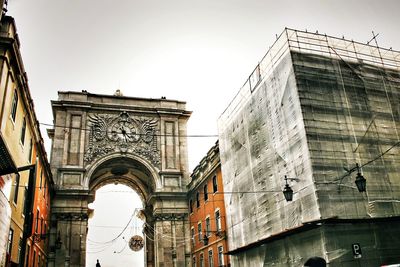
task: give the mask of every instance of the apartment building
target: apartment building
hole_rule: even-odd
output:
[[[0,38],[0,126],[2,159],[1,172],[4,181],[11,181],[7,195],[11,214],[7,236],[6,255],[7,266],[17,266],[23,263],[28,266],[45,266],[47,255],[47,243],[42,240],[46,239],[49,223],[50,201],[50,189],[52,185],[52,178],[38,122],[35,114],[33,101],[30,92],[27,78],[19,48],[20,44],[14,19],[9,16],[3,16],[1,20]],[[0,214],[2,219],[7,218]]]
[[[225,253],[228,251],[226,229],[226,221],[224,199],[224,194],[218,143],[218,141],[209,151],[194,170],[191,176],[191,181],[188,186],[189,188],[188,194],[190,214],[191,252],[192,266],[205,267],[230,266],[230,259]]]
[[[218,120],[221,161],[225,191],[253,192],[237,197],[225,197],[230,254],[233,266],[302,266],[313,260],[324,262],[329,266],[376,266],[399,264],[400,246],[400,146],[399,138],[400,126],[400,52],[368,44],[321,34],[291,29],[285,29],[254,69],[238,94]]]

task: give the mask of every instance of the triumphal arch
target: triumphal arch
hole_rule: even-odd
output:
[[[57,267],[62,266],[80,267],[85,266],[86,248],[86,238],[88,230],[88,218],[91,212],[87,205],[94,201],[96,189],[108,183],[118,182],[129,186],[137,192],[142,199],[144,208],[142,214],[145,221],[144,233],[145,265],[149,267],[188,266],[190,261],[190,242],[184,242],[190,239],[188,216],[188,207],[186,199],[186,187],[189,178],[187,152],[186,125],[191,113],[187,111],[184,102],[162,98],[154,99],[124,97],[119,90],[113,95],[104,95],[81,92],[58,92],[58,100],[52,101],[54,128],[47,132],[52,140],[51,165],[55,183],[55,193],[52,205],[52,221],[50,231],[50,255],[49,266]]]

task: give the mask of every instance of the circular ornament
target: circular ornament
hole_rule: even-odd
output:
[[[141,236],[137,235],[133,236],[132,236],[129,241],[129,245],[130,249],[134,251],[138,251],[142,249],[144,246],[144,240]]]
[[[111,125],[111,126],[109,130],[109,138],[114,141],[119,141],[127,143],[130,142],[136,142],[138,141],[140,137],[139,132],[136,125],[132,122],[124,121],[118,121]]]

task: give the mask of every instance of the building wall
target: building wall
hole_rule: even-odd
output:
[[[50,189],[52,183],[50,177],[49,166],[44,165],[39,159],[38,167],[36,173],[36,180],[34,197],[33,208],[33,215],[31,236],[28,241],[30,245],[29,258],[29,263],[35,266],[41,267],[46,265],[49,254],[49,247],[48,247],[50,223]],[[36,148],[33,157],[36,158]]]
[[[290,230],[304,227],[310,223],[334,217],[344,220],[366,218],[385,218],[400,215],[398,200],[400,192],[399,113],[400,93],[399,52],[374,47],[337,38],[286,29],[257,67],[239,93],[219,119],[219,128],[222,170],[225,191],[247,191],[255,194],[225,195],[229,242],[234,266],[260,265],[269,266],[274,262],[268,255],[274,255],[274,250],[268,251],[265,257],[259,255],[262,243],[284,234]],[[355,185],[356,163],[364,167],[360,170],[367,179],[367,193],[360,194]],[[285,185],[284,176],[291,178],[288,182],[294,192],[293,201],[285,201],[282,191]],[[325,253],[332,253],[324,248],[322,255],[333,266],[346,258],[343,254],[332,257]],[[295,257],[291,250],[294,244],[288,244],[290,255],[276,254],[277,257]],[[338,242],[339,237],[331,236],[330,242]],[[313,249],[311,245],[307,248],[310,256]]]
[[[14,20],[13,18],[6,16],[2,18],[0,37],[0,92],[1,96],[0,107],[0,126],[1,136],[6,145],[17,168],[24,167],[30,165],[36,164],[38,171],[41,170],[46,173],[44,178],[50,186],[52,180],[45,150],[39,127],[34,111],[33,101],[30,95],[27,79],[19,49],[19,42]],[[31,247],[40,245],[44,255],[46,247],[39,244],[32,246],[32,240],[23,242],[24,223],[30,223],[24,214],[24,209],[30,210],[31,206],[27,200],[28,192],[33,192],[37,197],[34,205],[34,209],[41,208],[47,221],[48,209],[43,207],[42,201],[37,193],[41,189],[34,186],[28,187],[30,170],[19,171],[19,180],[15,173],[10,174],[12,182],[9,198],[9,203],[11,207],[11,223],[10,227],[12,235],[9,236],[10,243],[8,247],[9,255],[9,262],[18,263],[22,257],[21,251],[27,242]],[[18,97],[15,113],[15,118],[13,118],[13,100],[16,93]],[[25,130],[24,139],[22,132],[24,121],[26,126]]]
[[[1,76],[2,80],[0,84],[3,91],[4,100],[2,106],[1,129],[2,135],[9,149],[16,166],[23,166],[31,164],[29,157],[29,144],[32,134],[31,127],[27,124],[25,140],[23,145],[21,141],[21,132],[23,121],[27,113],[23,101],[23,88],[19,82],[20,68],[12,64],[12,61],[16,59],[13,49],[6,45],[2,50],[3,57],[1,59],[2,71]],[[11,213],[11,228],[13,232],[12,244],[10,249],[11,253],[10,258],[12,262],[18,262],[19,258],[19,241],[22,237],[24,220],[23,212],[25,197],[25,187],[28,183],[29,174],[28,170],[20,173],[19,183],[16,186],[16,175],[12,174],[12,186],[10,199]],[[16,35],[14,23],[6,18],[8,23],[3,23],[1,30],[2,36],[13,37]],[[18,103],[16,113],[15,122],[11,116],[11,110],[12,100],[16,91],[18,95]]]
[[[190,208],[191,246],[191,250],[192,266],[201,266],[200,261],[201,254],[204,260],[204,267],[209,266],[230,266],[230,257],[225,254],[228,250],[226,234],[226,222],[224,198],[224,192],[222,178],[222,174],[219,159],[218,144],[212,148],[208,154],[195,169],[192,175],[192,180],[189,185],[190,191],[188,196]],[[219,265],[218,254],[219,248],[222,248],[223,254],[223,265]],[[220,225],[217,229],[216,211],[219,211],[220,217]],[[210,223],[209,233],[206,235],[206,223],[207,217]],[[215,176],[217,184],[217,189],[214,193],[214,187],[213,180]],[[212,265],[210,265],[209,256],[209,251],[212,251]],[[204,190],[205,186],[207,189],[207,197],[205,197]],[[196,196],[199,192],[199,200],[198,205]],[[199,223],[201,223],[201,235],[199,232]],[[203,239],[207,237],[206,241]]]
[[[286,53],[275,67],[273,75],[265,78],[246,100],[242,102],[234,114],[223,122],[223,126],[219,126],[220,136],[221,161],[224,185],[225,190],[231,192],[249,192],[249,193],[225,195],[225,201],[227,207],[229,247],[233,250],[284,231],[298,226],[305,222],[319,219],[320,212],[316,197],[313,183],[312,170],[307,141],[292,62],[290,54]],[[282,191],[285,183],[284,176],[299,178],[298,182],[290,182],[294,191],[294,200],[291,204],[285,200]]]
[[[9,239],[11,216],[11,207],[9,202],[12,182],[12,174],[7,174],[0,177],[1,183],[0,188],[1,208],[0,213],[1,217],[0,222],[1,223],[0,230],[0,266],[4,266],[10,255],[8,255],[9,247]],[[8,86],[9,69],[8,60],[6,56],[7,52],[4,46],[0,46],[0,52],[2,56],[0,59],[0,133],[1,142],[4,146],[3,150],[10,156],[9,146],[3,138],[3,132],[4,128],[3,123],[9,115],[8,109],[6,113],[5,110],[7,103],[7,94],[9,93]],[[14,28],[6,28],[1,29],[0,38],[7,36],[14,33]],[[15,165],[15,161],[11,163]],[[6,163],[3,161],[2,165]]]
[[[9,203],[9,196],[4,193],[6,183],[8,183],[7,187],[10,187],[10,183],[9,181],[5,182],[7,180],[5,179],[10,180],[9,178],[5,178],[4,176],[0,176],[0,216],[1,214],[0,221],[0,266],[4,266],[6,262],[7,258],[7,254],[8,240],[10,226],[11,212],[10,206]]]
[[[343,218],[400,216],[400,204],[397,200],[400,196],[400,146],[391,147],[399,141],[400,123],[400,71],[379,67],[363,62],[348,62],[323,56],[293,52],[292,56],[303,116],[312,165],[315,188],[322,218],[329,218],[335,216]],[[369,163],[362,168],[362,172],[367,181],[367,195],[360,194],[355,188],[355,180],[356,172],[349,176],[343,177],[344,171],[343,167],[349,169],[354,168],[356,163],[362,165]],[[383,157],[377,158],[388,149],[390,149]]]
[[[328,266],[333,267],[374,266],[380,266],[400,263],[398,256],[400,252],[400,248],[393,244],[398,244],[399,228],[399,221],[375,222],[374,223],[362,222],[356,224],[352,223],[340,223],[326,224],[273,241],[239,253],[232,257],[232,266],[263,266],[294,267],[303,266],[306,261],[312,257],[318,257],[325,258]],[[356,258],[353,252],[353,244],[359,244],[361,248],[361,257]]]

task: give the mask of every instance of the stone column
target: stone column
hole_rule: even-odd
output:
[[[147,223],[143,231],[144,232],[145,244],[145,248],[144,246],[145,252],[145,267],[155,267],[154,256],[154,230],[154,225],[152,222],[150,223],[145,222]]]
[[[191,252],[187,250],[191,248],[187,244],[189,238],[188,231],[187,214],[162,214],[155,216],[155,234],[154,232],[155,239],[156,267],[174,267],[189,266],[190,258],[186,256]]]
[[[56,214],[57,226],[57,236],[55,240],[53,238],[52,242],[55,242],[50,246],[54,246],[56,252],[54,261],[54,265],[48,265],[50,266],[81,267],[85,267],[86,247],[86,236],[88,221],[87,223],[88,217],[86,213],[74,213],[71,212],[67,213],[60,213]],[[60,245],[58,248],[56,244],[58,241]]]

